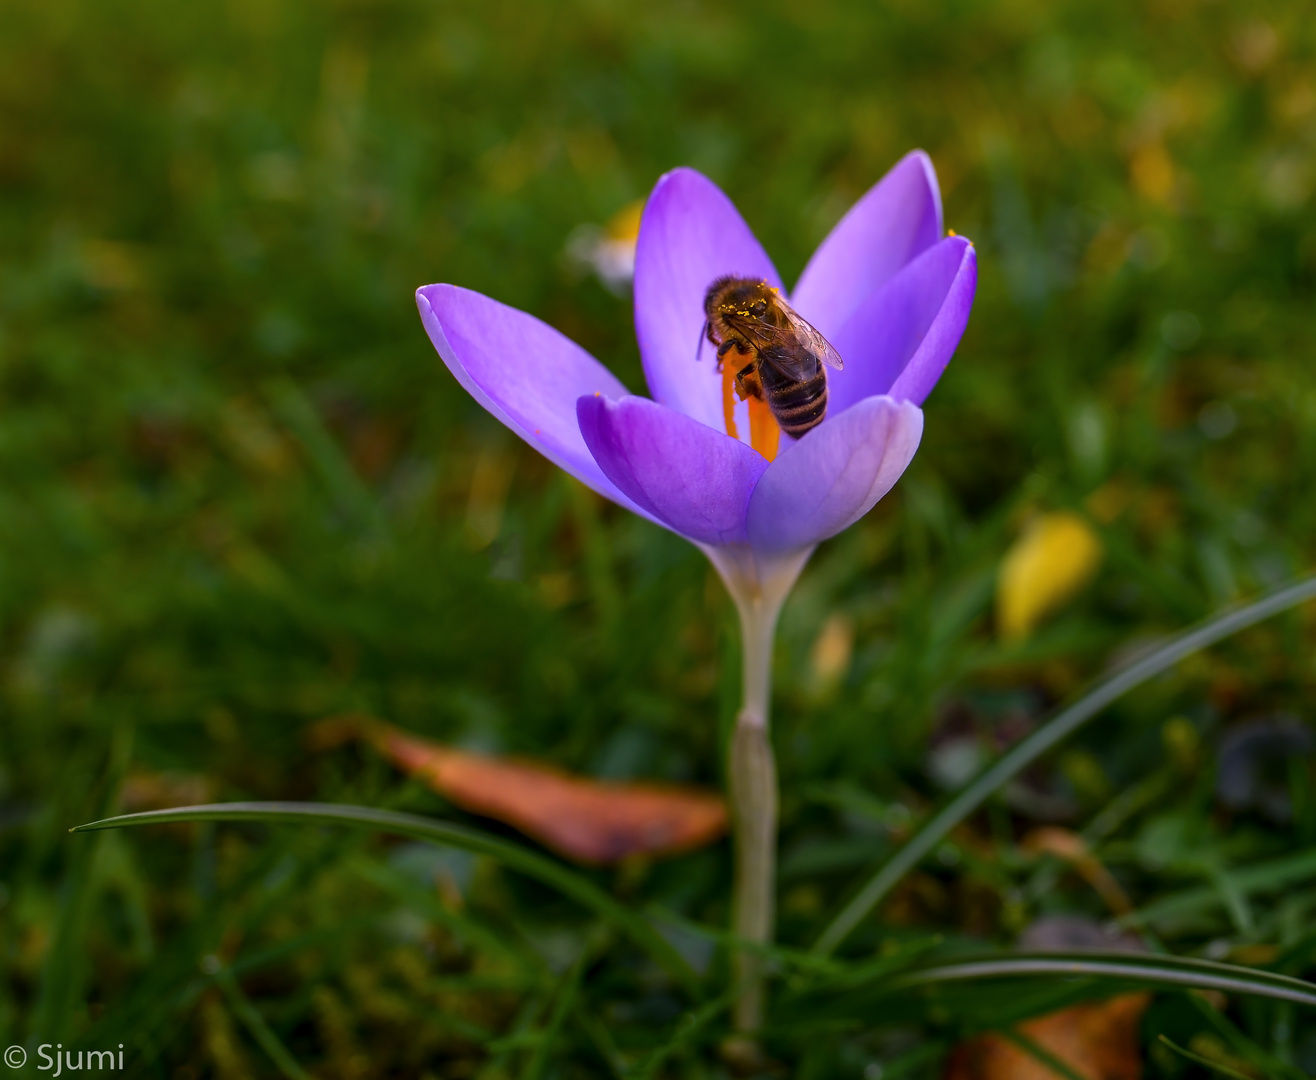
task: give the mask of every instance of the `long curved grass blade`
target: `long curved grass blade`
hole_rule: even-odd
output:
[[[1194,959],[1129,952],[1076,952],[1058,953],[1018,953],[937,964],[899,975],[888,984],[893,990],[971,980],[1036,976],[1104,978],[1139,984],[1176,986],[1188,989],[1213,989],[1228,993],[1277,999],[1316,1008],[1316,984],[1261,970]]]
[[[377,830],[484,854],[571,897],[616,926],[682,984],[692,996],[698,997],[698,977],[678,952],[648,923],[621,905],[585,877],[552,860],[510,842],[464,826],[405,813],[351,805],[291,802],[238,802],[185,807],[123,815],[76,826],[71,833],[132,826],[193,821],[236,821],[330,825]]]
[[[1185,633],[1135,663],[1099,682],[1093,689],[1020,742],[977,777],[919,829],[891,859],[885,863],[823,931],[813,946],[815,953],[830,954],[905,874],[918,865],[955,826],[980,807],[995,791],[1121,696],[1178,663],[1184,658],[1276,614],[1316,597],[1316,574],[1276,590],[1249,605],[1226,612]]]

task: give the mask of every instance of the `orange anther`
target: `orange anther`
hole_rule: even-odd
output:
[[[757,398],[752,397],[748,400],[751,446],[770,462],[774,460],[777,455],[781,430],[767,403]]]
[[[735,402],[735,378],[736,366],[730,354],[724,358],[722,368],[722,398],[725,428],[728,435],[735,439],[739,438],[734,416]],[[733,349],[732,353],[739,357],[738,351]]]

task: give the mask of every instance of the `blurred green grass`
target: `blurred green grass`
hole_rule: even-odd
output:
[[[806,945],[902,822],[938,797],[927,750],[969,733],[986,749],[1007,741],[1120,653],[1312,564],[1316,468],[1316,29],[1305,4],[1006,2],[631,5],[243,0],[0,0],[0,1041],[132,1041],[139,1076],[277,1075],[240,995],[315,1076],[525,1076],[558,985],[582,948],[596,958],[542,1075],[600,1075],[674,1025],[682,1004],[560,898],[478,862],[337,836],[227,828],[69,839],[64,830],[134,798],[314,798],[455,813],[366,755],[307,751],[305,724],[358,710],[444,740],[542,757],[585,773],[720,782],[719,737],[736,695],[735,631],[720,587],[695,549],[584,494],[488,419],[443,371],[415,317],[412,290],[432,280],[471,286],[547,319],[642,388],[629,307],[565,258],[573,229],[607,220],[677,163],[702,168],[732,195],[790,282],[842,211],[911,146],[932,153],[950,226],[977,243],[982,280],[968,335],[932,400],[921,455],[892,498],[817,554],[783,620],[775,717],[784,795],[782,939]],[[1229,725],[1281,712],[1311,721],[1311,619],[1297,616],[1256,630],[1131,698],[1028,781],[1079,828],[1119,793],[1147,792],[1099,849],[1139,906],[1203,885],[1200,855],[1228,868],[1265,862],[1316,844],[1310,759],[1292,762],[1290,821],[1225,810],[1213,796],[1216,746]],[[1038,798],[1002,800],[866,926],[856,949],[931,927],[1003,942],[1046,911],[1103,912],[1083,882],[1036,870],[1017,845],[1038,814]],[[995,567],[1030,511],[1098,507],[1107,559],[1094,587],[1023,646],[998,642],[990,613]],[[1241,915],[1218,896],[1154,927],[1175,952],[1294,949],[1300,974],[1316,876],[1267,889],[1262,879]],[[991,1012],[979,1003],[775,1048],[800,1076],[860,1076],[917,1040],[949,1041]],[[599,879],[628,900],[723,924],[727,853],[720,849]],[[1316,1024],[1280,1006],[1246,1006],[1229,1014],[1259,1045],[1316,1071]],[[820,632],[835,617],[855,646],[839,680],[819,678],[810,659]],[[1145,1026],[1186,1046],[1201,1022],[1185,999],[1160,998]],[[699,1040],[663,1066],[682,1076],[719,1075]],[[422,884],[439,871],[456,881],[465,906],[444,916]],[[213,953],[241,977],[221,986],[198,965]],[[1150,1051],[1148,1070],[1190,1076],[1185,1061]]]

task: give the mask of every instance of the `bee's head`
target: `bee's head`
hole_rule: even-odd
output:
[[[763,281],[750,278],[740,278],[728,276],[715,281],[706,294],[705,306],[708,316],[720,315],[725,318],[746,318],[761,319],[767,316],[771,309],[774,290]]]

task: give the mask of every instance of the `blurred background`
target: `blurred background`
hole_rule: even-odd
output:
[[[1316,553],[1316,22],[1307,3],[1210,0],[672,3],[397,0],[0,0],[0,1043],[128,1044],[129,1071],[147,1077],[619,1076],[684,1007],[624,946],[589,971],[574,1020],[551,1019],[562,973],[598,935],[580,908],[482,858],[312,829],[188,826],[70,838],[67,827],[116,811],[239,798],[316,799],[403,808],[518,833],[465,812],[359,740],[315,738],[327,717],[369,717],[465,750],[532,757],[588,776],[721,786],[721,736],[737,705],[737,640],[729,601],[695,548],[594,498],[514,439],[458,388],[423,335],[412,296],[419,284],[453,281],[529,311],[570,335],[642,392],[624,264],[638,204],[665,169],[694,165],[731,195],[790,282],[843,211],[911,147],[934,159],[949,226],[977,243],[981,286],[965,341],[929,403],[922,452],[891,498],[816,554],[782,620],[774,723],[783,784],[781,940],[807,947],[845,895],[931,805],[1092,678],[1165,634],[1309,568]],[[851,943],[858,956],[892,936],[931,932],[1007,946],[1047,916],[1123,922],[1155,948],[1308,972],[1316,883],[1316,799],[1312,799],[1313,612],[1266,623],[1131,696],[1017,782],[896,891]],[[1316,1072],[1316,1021],[1296,1009],[1168,995],[1134,1010],[1125,1059],[1150,1077],[1209,1075],[1155,1042],[1158,1034],[1256,1077],[1265,1059]],[[782,1033],[773,1051],[795,1077],[943,1076],[950,1047],[985,1026],[998,1002],[967,998],[817,1036]],[[672,860],[638,858],[588,873],[629,902],[725,926],[729,855],[723,841]],[[683,1046],[653,1075],[721,1076],[714,1033]]]

